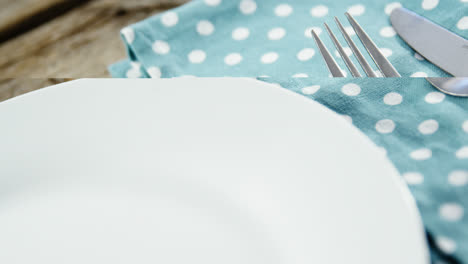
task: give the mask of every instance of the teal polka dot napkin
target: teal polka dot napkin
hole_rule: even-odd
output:
[[[468,38],[468,0],[412,0],[399,3],[391,0],[348,0],[326,1],[304,0],[287,1],[275,0],[193,0],[186,5],[150,18],[122,29],[121,34],[127,49],[129,58],[108,67],[114,77],[142,78],[146,77],[163,78],[191,75],[203,77],[230,76],[255,77],[301,94],[321,103],[342,115],[360,129],[385,151],[410,187],[420,209],[427,232],[433,263],[468,263],[468,156],[468,99],[448,96],[436,91],[425,79],[407,77],[448,76],[444,72],[422,58],[397,37],[387,17],[394,8],[402,5],[430,19],[463,37]],[[327,22],[334,27],[333,17],[338,16],[342,22],[347,22],[343,15],[346,10],[350,12],[366,30],[383,52],[405,78],[369,79],[331,79],[309,31],[313,28],[321,32],[322,39],[328,47],[334,47],[327,35],[323,33],[323,22]],[[346,23],[347,30],[353,34],[351,27]],[[344,64],[338,60],[343,69]]]
[[[327,21],[335,32],[339,32],[333,20],[334,16],[339,17],[349,32],[354,33],[343,13],[349,11],[359,22],[385,54],[402,76],[422,77],[427,76],[446,76],[447,74],[418,55],[398,37],[392,27],[388,17],[392,10],[402,4],[390,0],[341,0],[333,1],[299,0],[292,1],[270,0],[195,0],[181,7],[150,18],[125,28],[121,32],[128,51],[129,59],[110,66],[111,74],[116,77],[174,77],[184,75],[207,76],[258,76],[267,75],[277,77],[329,76],[329,74],[311,36],[310,29],[317,29],[326,45],[332,49],[333,45],[323,28],[323,23]],[[468,39],[468,2],[464,0],[412,0],[402,2],[404,6],[420,14],[462,36]],[[340,34],[337,35],[341,42],[346,43]],[[339,59],[340,66],[345,69],[344,63]],[[351,59],[357,64],[353,54]]]

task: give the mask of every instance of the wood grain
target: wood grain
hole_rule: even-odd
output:
[[[0,42],[5,41],[32,29],[45,22],[49,21],[71,9],[84,3],[88,0],[6,0],[0,0]]]
[[[7,78],[23,77],[30,78],[44,78],[48,77],[59,78],[108,77],[107,66],[125,57],[125,51],[119,35],[119,30],[125,26],[148,17],[152,15],[180,5],[189,0],[141,0],[137,1],[113,0],[95,0],[81,6],[14,39],[0,45],[0,77]]]
[[[15,38],[0,44],[0,101],[41,88],[76,78],[93,77],[109,77],[106,66],[126,57],[125,51],[119,35],[120,29],[127,25],[139,21],[152,15],[178,6],[190,0],[142,0],[136,1],[114,0],[93,0],[64,13],[50,21],[37,25],[31,30]],[[24,21],[28,15],[25,6],[32,2],[36,2],[37,6],[29,6],[31,9],[29,14],[33,14],[63,0],[0,0],[0,14],[4,28],[13,21]],[[10,14],[15,13],[16,18]]]

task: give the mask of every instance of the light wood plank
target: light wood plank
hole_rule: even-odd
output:
[[[44,78],[48,77],[61,78],[108,77],[107,66],[125,57],[125,51],[119,35],[120,29],[127,25],[139,21],[152,15],[180,5],[189,1],[187,0],[142,0],[136,1],[114,0],[95,0],[77,8],[21,36],[0,45],[0,77],[7,78],[23,77],[32,78]]]
[[[0,42],[20,34],[56,17],[78,5],[87,1],[85,0],[6,0],[0,0]]]

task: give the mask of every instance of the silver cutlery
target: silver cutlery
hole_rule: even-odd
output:
[[[468,76],[468,40],[461,37],[404,8],[398,8],[393,11],[391,15],[391,22],[397,33],[412,47],[421,55],[447,72],[455,76]],[[401,77],[392,64],[388,61],[369,36],[358,23],[349,13],[345,13],[346,16],[361,42],[380,71],[383,77]],[[434,77],[425,79],[441,92],[451,95],[468,97],[468,78],[442,78]],[[362,68],[368,77],[379,77],[366,60],[339,20],[335,16],[335,21],[339,29]],[[345,73],[339,66],[316,32],[312,30],[312,34],[326,64],[331,73],[332,77],[346,77]],[[345,52],[343,47],[338,40],[328,25],[324,23],[325,28],[329,35],[343,61],[353,77],[363,77],[354,64]]]
[[[401,77],[401,76],[391,63],[387,59],[368,35],[354,18],[349,13],[345,13],[346,16],[361,42],[376,65],[384,77]],[[347,42],[362,68],[368,77],[379,77],[374,71],[344,28],[340,21],[335,16],[335,21],[342,34]],[[329,70],[333,77],[344,77],[346,76],[321,40],[316,32],[312,30],[312,34]],[[324,23],[325,27],[341,57],[344,61],[346,66],[354,77],[362,77],[354,64],[348,56],[328,25]]]
[[[448,73],[456,77],[468,77],[468,40],[461,37],[405,8],[401,7],[396,9],[391,13],[390,18],[393,27],[400,37],[410,46],[422,56]],[[426,78],[431,84],[441,91],[447,94],[457,96],[468,96],[468,78]]]
[[[456,77],[468,77],[468,40],[461,37],[405,8],[401,7],[394,10],[390,16],[390,20],[394,29],[402,39],[422,56],[448,73]]]
[[[450,77],[446,78],[438,77],[435,77],[431,78],[426,78],[427,82],[428,81],[435,87],[442,92],[451,95],[455,96],[468,97],[468,78],[458,77]]]

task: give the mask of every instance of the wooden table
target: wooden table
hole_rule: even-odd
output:
[[[0,101],[40,88],[75,78],[93,77],[95,78],[110,77],[106,66],[126,57],[126,53],[119,34],[121,28],[160,12],[176,7],[189,1],[188,0],[60,0],[0,0]]]

